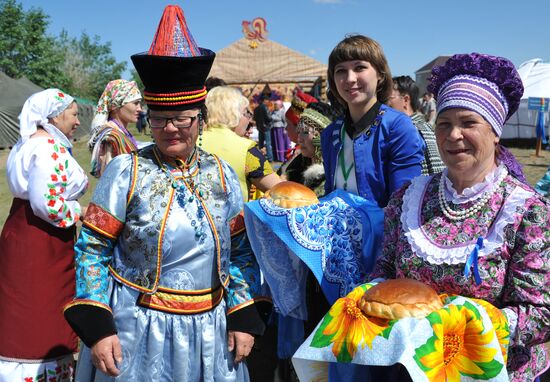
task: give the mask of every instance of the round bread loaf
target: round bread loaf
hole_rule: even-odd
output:
[[[298,183],[290,181],[283,181],[274,186],[264,194],[264,197],[272,200],[274,204],[284,208],[295,208],[320,203],[315,193],[307,187]]]
[[[443,307],[443,304],[434,289],[418,281],[410,279],[393,279],[384,281],[372,287],[363,294],[360,303],[360,307],[364,314],[375,317],[387,319],[400,319],[406,317],[423,318],[430,313]]]

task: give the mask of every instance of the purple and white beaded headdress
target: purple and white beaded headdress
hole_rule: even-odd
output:
[[[485,118],[499,137],[502,133],[502,129],[505,122],[517,109],[524,90],[522,82],[518,72],[510,61],[504,58],[476,53],[453,55],[445,64],[433,68],[428,91],[434,93],[437,104],[437,115],[448,108],[464,108],[477,112]]]

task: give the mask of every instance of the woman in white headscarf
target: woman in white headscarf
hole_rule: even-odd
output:
[[[121,79],[117,79],[109,82],[106,87],[98,102],[92,125],[91,137],[88,144],[92,152],[91,167],[91,175],[100,178],[107,164],[116,156],[122,154],[136,152],[138,148],[138,143],[128,129],[128,123],[136,123],[142,110],[141,105],[142,96],[135,82]]]
[[[25,103],[19,117],[21,137],[11,151],[7,163],[8,184],[14,197],[10,213],[0,236],[0,354],[0,381],[49,380],[55,377],[57,381],[70,381],[73,373],[73,355],[77,350],[77,338],[63,317],[62,307],[71,300],[75,287],[74,254],[73,248],[77,222],[81,215],[81,207],[77,200],[87,190],[88,180],[84,171],[71,155],[71,137],[79,124],[77,104],[71,96],[57,89],[47,89],[31,96]]]

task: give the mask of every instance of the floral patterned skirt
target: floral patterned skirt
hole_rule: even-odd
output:
[[[25,363],[0,360],[0,382],[48,382],[52,381],[59,382],[68,382],[73,381],[75,360],[72,354],[58,359],[44,361],[37,363]]]

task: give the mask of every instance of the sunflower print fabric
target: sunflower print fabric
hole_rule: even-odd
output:
[[[311,381],[314,375],[318,378],[319,362],[335,362],[382,366],[400,363],[406,367],[413,381],[452,382],[477,380],[482,381],[508,381],[508,375],[505,367],[509,340],[509,333],[506,318],[500,311],[485,301],[457,296],[439,295],[445,307],[433,312],[423,319],[407,318],[399,320],[386,320],[365,316],[359,308],[359,302],[364,292],[376,283],[370,283],[359,286],[346,296],[336,302],[311,335],[294,355],[294,364],[301,381]]]

